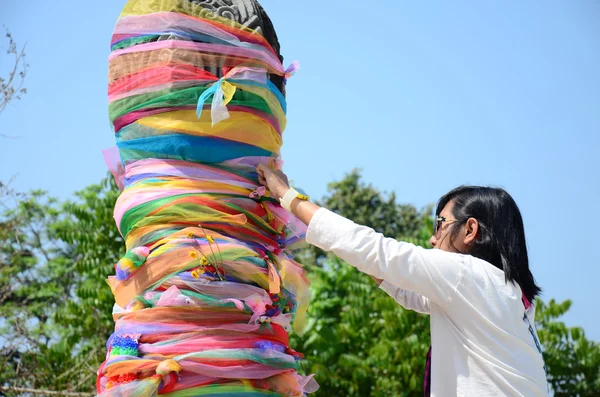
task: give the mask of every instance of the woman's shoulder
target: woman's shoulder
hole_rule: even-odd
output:
[[[462,260],[464,264],[464,273],[456,293],[476,306],[491,306],[502,311],[504,307],[512,309],[517,307],[521,308],[522,305],[520,288],[512,282],[506,280],[504,272],[490,263],[482,259],[469,255],[463,255]]]
[[[470,255],[461,255],[463,258],[463,262],[473,277],[482,277],[487,280],[492,279],[503,282],[504,284],[505,279],[505,275],[503,270],[495,266],[489,262],[483,259]]]

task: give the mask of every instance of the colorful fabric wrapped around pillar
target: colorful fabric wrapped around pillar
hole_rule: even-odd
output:
[[[314,379],[297,374],[299,354],[289,347],[288,331],[302,332],[309,298],[308,283],[301,265],[294,261],[289,250],[302,241],[306,229],[259,186],[255,169],[259,163],[281,168],[279,154],[286,122],[285,83],[298,67],[295,62],[287,69],[283,66],[275,30],[263,9],[255,0],[128,0],[114,30],[109,61],[109,113],[118,146],[104,154],[122,192],[113,213],[128,250],[115,266],[115,274],[107,280],[115,297],[115,331],[107,343],[107,358],[98,371],[97,390],[103,396],[239,396],[301,396],[318,389]]]

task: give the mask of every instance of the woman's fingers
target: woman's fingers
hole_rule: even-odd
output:
[[[265,170],[268,174],[269,170],[263,164],[259,164],[257,168],[258,182],[262,185],[270,189],[270,187],[267,179],[267,175],[265,175]]]
[[[278,170],[273,170],[264,164],[260,164],[256,167],[259,182],[270,190],[273,197],[275,198],[279,198],[289,189],[289,185],[287,181],[287,177],[282,171]]]
[[[263,184],[264,186],[266,183],[264,174],[264,170],[261,166],[263,165],[261,164],[259,164],[256,169],[258,177],[259,183]]]
[[[266,179],[266,176],[270,170],[265,166],[263,164],[259,164],[257,167],[257,174],[261,177],[265,179]]]

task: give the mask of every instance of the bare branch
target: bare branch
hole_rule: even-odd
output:
[[[0,77],[0,114],[5,109],[9,102],[10,102],[14,99],[19,100],[21,96],[27,93],[27,89],[23,87],[29,65],[26,62],[26,57],[25,52],[26,44],[19,50],[15,41],[8,29],[5,27],[6,33],[9,43],[7,54],[14,56],[14,65],[7,78]],[[7,138],[16,138],[13,136],[8,136],[4,134],[0,134],[0,136]]]
[[[92,371],[90,372],[76,384],[74,388],[77,388],[81,386],[85,383],[89,381],[92,377],[96,376],[96,372],[94,371]]]
[[[93,359],[96,354],[99,351],[96,349],[92,349],[88,354],[84,361],[83,359],[83,364],[87,366],[88,368],[92,373],[92,375],[96,375],[97,368],[93,368],[87,361]],[[77,372],[82,370],[81,367],[77,366],[73,366],[63,373],[56,378],[57,380],[65,377],[73,373],[73,372]],[[75,387],[79,387],[80,385],[79,384]]]

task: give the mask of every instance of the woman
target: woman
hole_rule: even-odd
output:
[[[432,347],[430,396],[547,396],[548,392],[543,359],[537,335],[533,326],[534,307],[531,303],[540,292],[529,269],[522,217],[515,202],[505,190],[485,187],[459,187],[441,198],[437,207],[434,233],[430,240],[433,249],[426,249],[388,238],[367,227],[358,225],[313,203],[290,187],[284,174],[261,165],[257,169],[260,183],[268,187],[273,197],[308,226],[306,241],[327,251],[331,251],[351,265],[381,281],[381,287],[406,308],[430,314]],[[426,379],[426,394],[429,385]]]

